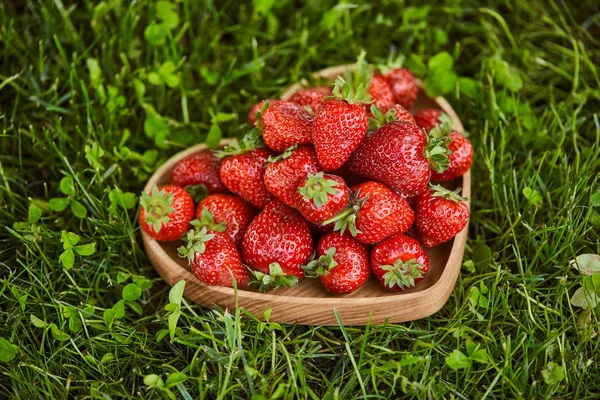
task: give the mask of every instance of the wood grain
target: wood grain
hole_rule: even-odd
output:
[[[468,226],[451,241],[427,251],[430,262],[429,272],[425,279],[409,290],[400,293],[388,292],[373,277],[360,289],[350,295],[334,296],[324,290],[319,280],[303,279],[297,287],[282,289],[265,294],[243,290],[237,291],[237,301],[239,305],[261,320],[266,309],[271,309],[271,321],[283,323],[294,323],[310,325],[337,325],[334,309],[338,312],[344,325],[366,325],[369,320],[374,324],[403,322],[423,318],[433,314],[442,308],[451,294],[460,271],[468,232]],[[216,304],[224,308],[234,309],[236,305],[236,293],[230,288],[207,285],[199,281],[187,267],[184,259],[178,257],[176,249],[181,243],[159,243],[142,230],[142,239],[149,258],[159,274],[171,286],[183,279],[187,282],[185,292],[186,297],[204,306],[211,307]],[[199,144],[177,154],[165,162],[150,178],[144,190],[149,192],[154,185],[168,184],[170,172],[178,161],[187,156],[206,148],[205,144]],[[450,105],[441,96],[431,100],[421,91],[412,112],[425,108],[440,108],[454,120],[456,130],[464,131],[460,120]],[[463,188],[462,194],[471,201],[471,178],[469,170],[455,185]],[[317,76],[333,79],[350,66],[337,66],[318,72]],[[287,89],[281,97],[286,99],[303,85],[299,83]]]

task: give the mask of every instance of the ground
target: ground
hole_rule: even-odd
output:
[[[244,3],[224,1],[26,0],[0,3],[0,396],[23,399],[70,398],[372,398],[598,398],[600,383],[598,313],[569,302],[584,278],[568,261],[582,254],[598,254],[600,247],[600,115],[600,16],[596,1],[491,1],[485,6],[470,0],[443,1],[314,2],[259,0]],[[473,169],[473,209],[463,271],[445,308],[431,317],[410,323],[354,328],[280,325],[204,309],[174,295],[167,311],[169,289],[154,271],[143,251],[136,219],[138,196],[149,174],[169,156],[194,143],[243,134],[247,111],[257,100],[277,96],[287,85],[323,67],[352,62],[363,48],[371,63],[386,63],[392,50],[425,81],[429,94],[444,94],[461,117],[475,149]],[[180,314],[172,339],[168,325]]]

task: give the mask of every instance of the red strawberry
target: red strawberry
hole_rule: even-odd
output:
[[[448,241],[458,234],[467,225],[469,217],[469,209],[466,203],[467,199],[458,195],[458,189],[456,192],[450,191],[438,185],[430,187],[432,188],[417,198],[416,207],[416,225],[423,245],[427,247],[432,247]]]
[[[381,110],[373,104],[370,109],[369,127],[369,131],[372,131],[390,122],[395,121],[404,121],[409,123],[416,124],[411,114],[405,109],[400,105],[397,104],[390,107],[385,108]]]
[[[204,150],[186,157],[178,162],[171,173],[170,178],[170,184],[176,186],[185,187],[191,185],[204,185],[208,193],[220,193],[226,191],[226,189],[219,179],[219,170],[221,162],[210,150]]]
[[[143,192],[140,199],[141,208],[139,215],[139,221],[140,225],[150,236],[159,241],[174,241],[180,239],[185,232],[189,230],[189,224],[194,215],[194,203],[191,196],[181,187],[170,185],[153,188],[151,194]]]
[[[218,152],[216,156],[224,157],[220,170],[220,178],[224,185],[232,192],[248,202],[257,208],[263,208],[273,197],[264,184],[264,178],[265,166],[269,157],[273,155],[272,151],[267,148],[255,148],[259,145],[257,136],[259,132],[255,130],[242,140],[241,144],[235,140],[223,150]]]
[[[268,147],[277,152],[281,152],[293,145],[308,144],[311,142],[310,133],[310,127],[312,123],[312,117],[305,109],[294,103],[286,101],[280,101],[275,104],[266,103],[261,112],[256,125],[262,132],[263,140]]]
[[[212,230],[209,230],[205,227],[198,231],[191,230],[187,233],[187,245],[179,248],[180,256],[187,257],[192,271],[199,280],[209,285],[215,285],[233,287],[232,274],[238,287],[243,288],[247,286],[250,280],[250,272],[243,266],[239,252],[228,236],[220,232]]]
[[[409,229],[414,220],[414,213],[406,201],[400,196],[381,183],[370,181],[353,187],[349,208],[324,223],[336,222],[335,230],[339,230],[343,233],[347,228],[356,239],[364,243],[371,244],[377,243],[386,238],[397,233],[402,233]]]
[[[429,261],[425,252],[417,240],[401,234],[397,234],[376,245],[371,254],[371,266],[374,273],[378,280],[387,290],[398,291],[412,287],[426,276],[429,268]]]
[[[431,175],[431,167],[441,172],[447,167],[448,160],[447,155],[448,151],[446,146],[447,138],[428,137],[416,125],[403,121],[393,121],[372,132],[363,142],[353,155],[349,162],[350,171],[364,177],[379,181],[409,197],[424,192],[427,188]]]
[[[364,138],[368,129],[368,118],[362,102],[366,97],[362,83],[354,93],[342,78],[338,78],[334,91],[335,99],[329,99],[324,101],[316,112],[312,126],[311,135],[319,163],[325,170],[332,171],[341,167],[348,159]]]
[[[321,224],[345,209],[348,203],[350,192],[345,182],[341,177],[329,174],[323,174],[323,171],[315,174],[309,174],[297,187],[295,207],[308,221],[314,224]]]
[[[383,75],[379,74],[374,74],[371,79],[371,81],[367,92],[371,97],[374,101],[374,105],[381,109],[387,109],[393,106],[395,102],[394,99],[394,95],[390,87],[386,81]]]
[[[414,114],[414,119],[419,127],[426,130],[428,132],[441,122],[439,118],[443,115],[442,111],[437,109],[424,109]]]
[[[251,109],[248,115],[248,120],[249,124],[253,126],[256,124],[257,120],[257,113],[260,112],[263,107],[264,103],[268,101],[271,106],[272,106],[283,100],[275,99],[269,99],[267,100],[262,100],[255,104]]]
[[[390,113],[390,110],[393,110],[393,115],[395,119],[395,120],[404,121],[414,124],[416,124],[414,117],[410,114],[408,110],[399,104],[396,104],[384,111],[387,113]]]
[[[342,235],[334,232],[323,236],[320,240],[317,247],[317,254],[318,258],[308,263],[304,268],[306,276],[311,277],[319,277],[326,290],[334,294],[347,294],[355,291],[367,281],[370,275],[371,270],[369,264],[368,250],[367,246],[357,241],[347,234]]]
[[[310,173],[315,173],[321,170],[318,164],[315,152],[311,146],[303,146],[297,147],[293,146],[277,157],[271,157],[265,171],[264,180],[267,189],[279,199],[287,205],[295,208],[295,201],[298,184]]]
[[[264,274],[270,274],[271,264],[277,263],[285,275],[294,275],[299,278],[305,276],[301,267],[309,258],[312,251],[313,244],[308,225],[299,213],[276,199],[268,204],[249,226],[243,239],[242,252],[244,260],[254,269]]]
[[[304,108],[309,106],[313,114],[317,111],[323,100],[323,97],[332,95],[332,93],[330,88],[326,86],[320,86],[320,87],[301,89],[296,92],[290,97],[289,101],[295,103]]]
[[[205,226],[209,229],[216,230],[223,233],[229,237],[236,246],[241,246],[244,235],[249,225],[257,214],[254,208],[240,198],[233,195],[225,194],[214,194],[203,199],[198,205],[196,212],[197,221],[192,221],[192,225],[201,227]]]
[[[441,173],[433,171],[431,179],[440,182],[449,181],[459,177],[466,173],[470,167],[472,162],[473,149],[468,139],[458,132],[455,131],[450,134],[450,141],[448,148],[451,152],[448,156],[449,165],[447,169]]]
[[[418,87],[413,74],[408,69],[401,68],[391,70],[385,74],[385,79],[390,87],[394,96],[396,103],[408,109],[415,103],[418,93]]]

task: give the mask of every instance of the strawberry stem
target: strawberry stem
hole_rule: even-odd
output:
[[[347,228],[353,237],[354,236],[361,232],[356,229],[356,219],[358,213],[369,197],[360,197],[360,190],[359,190],[351,194],[348,207],[343,211],[339,213],[335,216],[323,222],[322,226],[335,222],[334,231],[339,231],[341,236]]]
[[[159,190],[157,186],[154,186],[150,194],[143,192],[140,199],[140,203],[145,211],[145,222],[154,229],[155,233],[159,233],[163,225],[171,221],[170,215],[176,210],[172,207],[173,199],[172,193],[167,192],[163,189]]]
[[[214,217],[211,211],[207,208],[202,208],[200,219],[196,219],[190,222],[190,223],[194,228],[195,231],[199,231],[203,228],[207,228],[208,230],[212,230],[220,232],[224,232],[226,228],[226,223],[222,222],[218,224],[215,222]]]
[[[242,138],[241,142],[236,139],[233,139],[228,146],[221,150],[216,151],[215,154],[218,158],[222,158],[242,154],[251,151],[257,148],[264,147],[261,137],[261,130],[257,128],[253,128],[251,131]]]
[[[187,258],[189,263],[192,263],[194,259],[196,253],[204,253],[206,246],[204,244],[214,238],[215,234],[208,233],[207,227],[203,227],[201,230],[197,231],[194,229],[188,231],[185,239],[186,245],[179,247],[178,250],[179,256]]]
[[[328,274],[331,269],[338,265],[334,258],[336,251],[336,247],[332,247],[328,249],[327,253],[323,255],[318,258],[311,261],[306,265],[302,267],[304,271],[306,276],[312,278],[316,278]]]
[[[298,277],[294,275],[285,275],[279,263],[275,262],[269,265],[269,273],[267,274],[249,268],[249,270],[254,279],[248,285],[258,286],[258,290],[264,294],[268,289],[273,288],[274,290],[280,287],[292,287],[298,285]]]
[[[433,196],[436,197],[440,197],[459,203],[467,201],[468,199],[460,195],[461,189],[463,188],[459,187],[454,191],[447,189],[440,185],[430,185],[430,189],[434,191]]]
[[[423,264],[417,262],[415,257],[407,261],[403,261],[399,259],[395,260],[394,265],[384,265],[379,267],[387,272],[383,276],[385,286],[389,288],[396,286],[402,289],[406,289],[415,286],[415,280],[424,277],[423,271],[419,269],[423,267]]]
[[[297,188],[299,192],[306,200],[312,200],[315,206],[319,208],[328,203],[329,199],[329,195],[335,195],[340,192],[335,187],[340,185],[340,183],[334,180],[324,178],[323,171],[315,174],[309,174],[307,177],[307,181],[305,185]]]
[[[267,163],[274,163],[288,158],[292,155],[294,150],[298,148],[298,144],[294,144],[288,148],[282,153],[278,155],[274,156],[269,156],[267,160]]]

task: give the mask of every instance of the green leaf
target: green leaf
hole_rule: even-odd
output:
[[[597,190],[591,197],[591,206],[594,207],[600,207],[600,190]]]
[[[42,213],[42,211],[40,207],[33,203],[30,203],[28,210],[28,220],[29,224],[34,224],[38,222],[41,217]]]
[[[30,320],[33,325],[39,328],[45,328],[49,325],[47,323],[39,318],[33,314],[30,314]]]
[[[169,302],[173,304],[180,305],[182,300],[186,282],[185,280],[182,280],[177,283],[170,289],[169,296]]]
[[[272,8],[275,4],[275,0],[253,0],[253,5],[255,12],[261,14],[265,16],[270,13],[270,12]]]
[[[543,200],[542,196],[535,190],[530,188],[531,187],[525,187],[522,191],[527,200],[533,205],[537,207],[541,205]]]
[[[114,305],[112,309],[115,311],[115,318],[119,319],[124,317],[125,316],[124,301],[125,300],[120,300]]]
[[[110,309],[106,309],[103,314],[103,318],[106,326],[110,329],[112,327],[115,317],[115,312],[112,308]]]
[[[100,364],[105,364],[110,362],[115,358],[113,354],[110,352],[106,353],[105,353],[100,361]]]
[[[154,22],[153,22],[148,25],[144,31],[144,37],[150,44],[155,46],[165,44],[166,40],[169,30],[168,26]]]
[[[137,275],[133,275],[132,280],[133,282],[143,290],[145,290],[150,289],[153,285],[153,281],[144,277],[144,276]]]
[[[74,216],[78,218],[83,218],[86,216],[87,212],[86,208],[80,202],[76,200],[72,200],[71,205],[71,210]]]
[[[0,338],[0,362],[9,362],[13,360],[16,356],[17,351],[17,347],[5,339],[1,337]]]
[[[421,357],[412,355],[408,355],[403,357],[399,362],[398,360],[398,366],[402,367],[416,364],[424,360],[424,357]]]
[[[216,114],[211,117],[211,122],[215,123],[226,122],[233,120],[237,118],[237,114],[233,113],[227,113],[217,112]]]
[[[172,313],[168,315],[168,320],[169,334],[172,342],[174,339],[178,321],[181,314],[182,313],[178,310],[172,312]]]
[[[179,17],[175,9],[175,5],[169,1],[158,1],[156,4],[156,11],[157,15],[163,22],[168,28],[173,29],[177,27],[179,23]]]
[[[513,68],[505,61],[500,59],[497,55],[493,57],[488,59],[485,65],[494,73],[495,81],[499,84],[501,84],[505,87],[511,91],[516,92],[522,88],[523,84],[522,80],[518,72]]]
[[[140,297],[142,293],[142,289],[137,285],[133,283],[130,283],[123,288],[122,296],[125,301],[134,301],[140,298]]]
[[[96,242],[92,242],[84,245],[76,246],[74,249],[79,255],[84,256],[89,256],[95,253]]]
[[[79,243],[80,239],[80,237],[76,234],[71,232],[63,231],[61,233],[61,239],[60,239],[63,244],[63,249],[67,250],[70,249]]]
[[[222,132],[218,124],[217,123],[213,123],[210,129],[206,139],[206,144],[210,147],[208,148],[214,149],[218,148],[222,138]]]
[[[99,170],[104,170],[104,166],[100,163],[100,159],[104,156],[105,152],[96,141],[91,145],[93,146],[86,145],[84,149],[86,158],[88,162],[94,169]]]
[[[428,62],[428,66],[431,71],[453,70],[454,61],[451,55],[447,52],[444,51],[437,54],[431,58]]]
[[[474,246],[471,259],[480,270],[484,270],[488,268],[491,262],[492,258],[492,252],[489,246],[483,243],[479,243]]]
[[[70,202],[70,198],[51,198],[48,203],[49,208],[54,211],[59,212],[61,212],[65,210],[68,206]]]
[[[558,364],[553,362],[549,362],[546,368],[542,371],[542,375],[545,383],[549,386],[553,386],[559,384],[563,380],[565,376],[565,372],[564,367]]]
[[[419,55],[412,53],[408,59],[406,64],[407,68],[411,71],[417,76],[421,77],[427,74],[427,66]]]
[[[59,186],[62,193],[68,196],[74,194],[75,192],[74,182],[72,177],[70,176],[66,176],[61,179]]]
[[[140,316],[143,314],[143,309],[139,302],[132,301],[128,301],[130,302],[126,302],[126,305],[134,311],[134,312]]]
[[[130,278],[131,274],[122,272],[119,271],[117,274],[117,283],[121,284],[128,280]]]
[[[166,386],[167,388],[171,388],[186,381],[188,376],[184,373],[180,372],[176,372],[169,375],[169,376],[166,381]]]
[[[580,271],[584,275],[591,275],[600,273],[600,256],[595,254],[581,254],[574,259],[569,262],[570,266]]]
[[[471,78],[461,77],[459,80],[459,86],[460,92],[470,98],[475,99],[479,97],[480,93],[481,87],[479,82]]]
[[[594,308],[599,304],[600,300],[593,291],[580,287],[573,295],[570,300],[571,304],[577,307],[580,307],[584,309],[590,308]]]
[[[80,331],[83,327],[82,321],[81,320],[78,315],[78,314],[74,313],[69,319],[69,327],[70,331],[76,333]]]
[[[51,333],[54,338],[59,341],[65,341],[67,340],[71,337],[56,326],[53,322],[50,326]]]
[[[153,71],[148,73],[147,78],[148,82],[153,85],[158,86],[159,86],[165,83],[162,77],[159,73]]]
[[[164,383],[162,379],[158,375],[154,374],[151,374],[144,377],[144,384],[149,387],[151,388],[158,389],[163,389],[164,387]]]
[[[471,359],[464,354],[458,350],[454,350],[445,360],[446,364],[455,371],[459,369],[464,369],[470,367],[472,363]]]
[[[208,85],[213,86],[217,84],[219,80],[219,73],[215,71],[211,71],[204,65],[200,67],[200,73],[201,77],[205,80]]]
[[[74,265],[75,257],[74,253],[72,249],[68,249],[63,252],[60,257],[59,260],[63,265],[66,269],[71,269]]]

